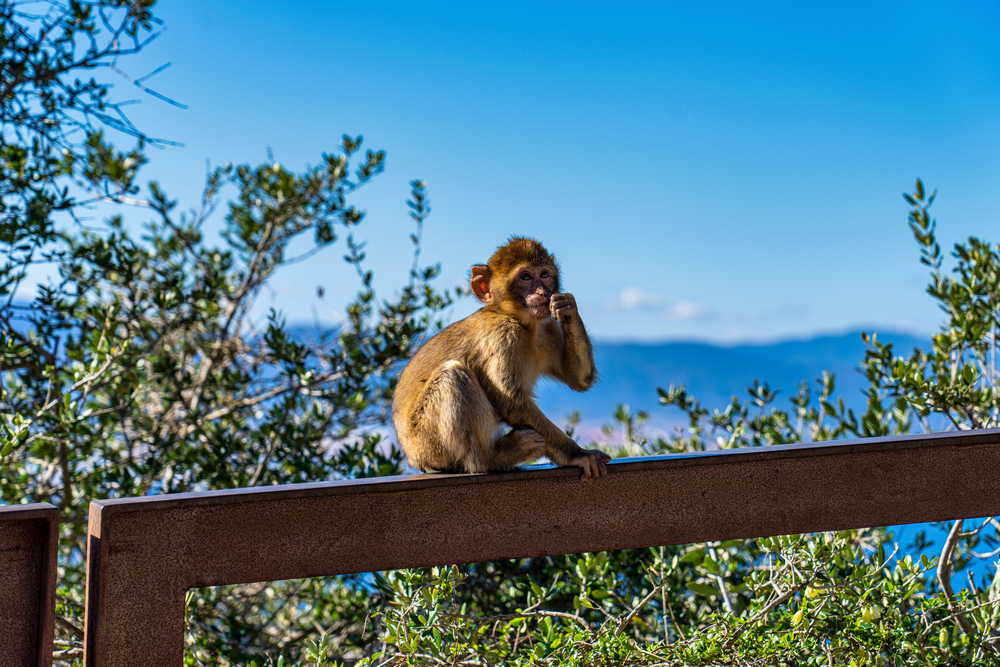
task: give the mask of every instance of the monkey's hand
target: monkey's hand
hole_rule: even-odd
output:
[[[577,317],[577,307],[574,296],[568,293],[556,293],[551,296],[549,304],[552,317],[564,326],[569,324],[573,319]]]
[[[565,464],[582,468],[583,472],[581,476],[581,481],[590,481],[604,476],[607,472],[606,463],[611,461],[611,456],[599,450],[582,450],[584,454],[570,458]]]

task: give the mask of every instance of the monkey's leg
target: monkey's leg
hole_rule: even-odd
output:
[[[506,470],[522,462],[544,456],[546,443],[541,435],[531,429],[519,428],[497,439],[500,423],[495,410],[470,369],[460,362],[453,360],[443,364],[428,378],[420,399],[419,417],[411,435],[419,441],[419,456],[410,461],[422,470],[432,469],[446,471],[482,472]]]
[[[499,428],[499,420],[485,393],[467,366],[455,359],[441,364],[428,378],[421,394],[409,437],[411,444],[408,454],[412,465],[422,470],[433,470],[453,472],[484,472],[491,470],[489,453],[493,448]]]
[[[530,428],[515,428],[495,442],[491,470],[505,470],[515,466],[520,463],[536,459],[545,455],[545,437]]]

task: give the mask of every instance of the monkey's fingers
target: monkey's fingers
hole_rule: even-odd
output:
[[[603,452],[598,452],[598,455],[593,459],[597,469],[597,477],[601,477],[607,474],[606,463],[610,461],[611,457]]]
[[[560,294],[558,295],[553,295],[550,300],[550,305],[556,309],[571,308],[575,309],[576,307],[575,299],[571,295],[565,294]]]
[[[587,455],[576,460],[574,463],[582,468],[581,480],[586,482],[599,478],[607,474],[606,462],[611,460],[610,456],[597,450],[591,450]]]
[[[574,308],[563,307],[552,311],[552,317],[561,323],[567,323],[572,321],[578,311]]]

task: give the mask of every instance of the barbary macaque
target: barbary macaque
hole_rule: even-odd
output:
[[[398,439],[411,465],[423,471],[460,472],[502,471],[544,455],[558,465],[579,466],[585,481],[604,476],[610,456],[598,450],[584,450],[544,415],[534,402],[534,386],[542,374],[563,382],[575,391],[587,391],[597,379],[592,346],[571,294],[560,292],[559,271],[555,258],[536,240],[513,236],[485,264],[471,267],[471,289],[484,306],[474,314],[447,327],[424,344],[403,370],[395,392],[393,414]],[[511,428],[505,435],[503,425]]]

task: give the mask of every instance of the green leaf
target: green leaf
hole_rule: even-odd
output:
[[[712,558],[710,554],[706,554],[705,558],[702,560],[701,565],[712,573],[714,574],[718,574],[720,569],[718,563]]]
[[[720,591],[717,588],[697,582],[689,582],[685,584],[686,589],[698,595],[705,596],[712,596],[719,595]]]
[[[700,547],[690,551],[680,558],[680,562],[690,563],[702,561],[704,559],[706,551],[706,547]]]

